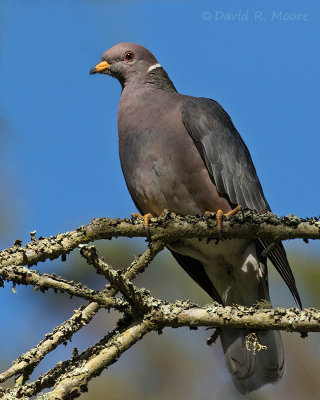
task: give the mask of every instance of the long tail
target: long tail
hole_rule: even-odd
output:
[[[247,242],[247,248],[245,242],[234,241],[230,243],[222,242],[215,247],[194,241],[183,241],[175,248],[182,252],[192,248],[193,256],[198,246],[202,258],[206,256],[207,262],[197,260],[188,255],[184,255],[170,249],[179,263],[187,272],[213,299],[226,306],[234,304],[241,304],[249,306],[263,300],[270,301],[269,295],[266,259],[261,259],[259,250],[255,241]],[[284,349],[279,331],[254,331],[247,329],[223,329],[220,336],[228,370],[230,371],[234,383],[239,392],[244,394],[258,389],[265,384],[277,382],[283,375],[285,370]],[[255,352],[247,350],[245,337],[251,333],[255,333],[259,342],[268,348]],[[223,258],[213,257],[214,251],[218,254],[223,254]]]
[[[262,386],[269,383],[274,383],[280,379],[284,373],[285,367],[284,351],[280,332],[276,331],[255,331],[259,342],[268,348],[256,352],[248,350],[246,346],[246,336],[254,331],[244,329],[223,329],[220,336],[228,370],[230,371],[233,381],[237,389],[243,394],[259,389]]]

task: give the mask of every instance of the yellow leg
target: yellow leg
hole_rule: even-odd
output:
[[[145,228],[148,228],[149,226],[149,222],[152,217],[153,219],[153,215],[150,213],[148,213],[144,215],[142,215],[138,213],[133,213],[130,215],[134,218],[142,218],[144,220],[144,224]]]
[[[222,236],[222,228],[223,218],[225,217],[229,217],[237,213],[241,210],[242,207],[239,204],[237,207],[225,214],[224,214],[222,210],[217,210],[216,214],[217,224],[219,235],[220,236]],[[209,216],[213,213],[209,211],[207,211],[206,210],[205,215]]]
[[[239,212],[242,208],[239,204],[237,207],[236,207],[232,210],[225,214],[225,216],[227,216],[228,217],[233,215]]]

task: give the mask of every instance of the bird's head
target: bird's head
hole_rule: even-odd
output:
[[[118,79],[122,85],[133,76],[137,77],[139,75],[146,75],[149,68],[158,64],[156,59],[147,49],[140,45],[132,43],[119,43],[103,53],[100,63],[95,66],[90,70],[90,74],[100,73],[109,75]]]
[[[99,73],[108,75],[117,78],[123,87],[130,81],[142,83],[154,83],[163,89],[174,91],[177,91],[168,76],[155,57],[144,47],[140,45],[132,43],[119,43],[103,53],[100,64],[99,63],[90,70],[90,74],[94,74]]]

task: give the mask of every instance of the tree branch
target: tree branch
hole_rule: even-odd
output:
[[[146,295],[145,291],[143,291],[134,286],[130,280],[126,278],[124,274],[119,271],[115,271],[113,268],[103,261],[98,257],[98,252],[94,246],[81,245],[80,253],[86,260],[88,264],[93,266],[98,274],[102,275],[110,282],[111,286],[121,292],[125,297],[129,301],[137,306],[145,308],[145,304],[144,303]]]
[[[36,381],[19,388],[11,392],[19,398],[29,398],[45,388],[50,387],[54,385],[52,392],[46,393],[46,399],[71,399],[79,396],[86,388],[87,383],[93,378],[99,375],[106,368],[117,360],[121,354],[143,337],[147,333],[153,330],[153,325],[149,318],[138,318],[132,321],[127,321],[125,317],[124,319],[119,321],[121,325],[95,345],[89,348],[79,355],[63,363],[59,363],[42,377]]]
[[[45,338],[36,346],[34,348],[23,354],[16,360],[12,363],[12,367],[0,375],[0,382],[3,382],[15,375],[23,374],[25,377],[30,375],[34,369],[46,355],[55,349],[59,344],[67,342],[72,336],[76,332],[90,321],[96,313],[100,307],[97,303],[91,303],[85,307],[83,306],[76,310],[71,318],[55,328],[51,333],[46,334]]]
[[[160,218],[152,219],[147,233],[141,220],[95,219],[89,224],[72,231],[52,237],[36,239],[33,231],[32,242],[22,247],[18,239],[12,247],[0,252],[0,287],[1,279],[11,281],[15,284],[31,285],[42,291],[50,288],[92,301],[85,307],[80,307],[71,318],[56,328],[35,347],[18,358],[8,370],[0,374],[0,383],[16,375],[20,375],[13,389],[0,389],[2,398],[10,400],[14,398],[28,399],[47,387],[53,387],[52,391],[40,396],[47,399],[71,399],[77,397],[86,387],[88,382],[117,360],[120,355],[150,331],[159,331],[166,327],[176,327],[187,326],[193,328],[201,326],[220,328],[246,328],[256,330],[267,329],[284,330],[303,333],[320,331],[320,311],[313,308],[300,311],[296,308],[285,309],[281,308],[272,309],[262,304],[250,307],[239,306],[225,307],[218,304],[202,307],[186,302],[177,301],[172,304],[152,297],[147,290],[137,288],[130,281],[144,270],[158,253],[169,243],[183,238],[218,239],[220,235],[215,216],[181,217],[171,213],[166,213]],[[297,238],[305,239],[320,239],[320,223],[317,218],[303,220],[292,215],[280,218],[271,213],[257,214],[247,211],[225,220],[223,224],[223,238],[267,238],[274,241],[265,251],[265,255],[281,240]],[[34,369],[45,356],[59,345],[70,339],[75,332],[88,323],[99,309],[113,307],[124,313],[124,317],[119,321],[117,328],[94,346],[90,347],[81,354],[74,353],[73,357],[63,363],[59,363],[45,375],[33,382],[26,383]],[[39,273],[26,267],[48,259],[53,259],[67,254],[77,247],[81,247],[81,254],[91,265],[111,283],[101,291],[94,291],[82,285],[51,275]],[[149,241],[149,248],[125,270],[117,271],[99,258],[94,246],[89,247],[84,244],[100,239],[108,239],[119,236],[136,237],[147,237]],[[119,290],[124,297],[115,297]],[[263,343],[259,348],[263,349]]]
[[[286,309],[282,308],[270,309],[260,309],[256,307],[246,307],[242,306],[226,307],[216,304],[201,308],[186,302],[177,302],[173,304],[156,300],[155,306],[150,313],[146,314],[144,318],[139,318],[130,323],[122,323],[122,327],[113,332],[94,346],[88,349],[74,359],[59,364],[34,383],[29,384],[15,392],[20,396],[30,397],[41,390],[55,383],[54,389],[46,395],[48,399],[71,399],[76,397],[85,390],[88,382],[117,360],[122,353],[138,341],[148,332],[162,329],[166,327],[180,327],[184,326],[193,327],[206,326],[210,327],[223,328],[273,329],[300,332],[311,331],[320,332],[320,310],[311,309],[300,311],[296,308]]]
[[[84,244],[101,239],[109,239],[113,237],[149,237],[153,242],[159,239],[166,244],[184,238],[205,238],[218,239],[219,235],[215,215],[209,216],[189,216],[183,217],[167,212],[163,217],[151,219],[150,227],[147,233],[144,227],[143,222],[139,220],[131,221],[127,219],[122,220],[105,218],[95,219],[90,223],[68,232],[47,238],[40,238],[20,247],[18,242],[12,247],[0,252],[0,263],[1,267],[16,265],[32,265],[47,259],[54,259],[69,253],[80,244]],[[225,221],[223,225],[223,238],[265,238],[277,240],[298,239],[320,239],[320,221],[316,217],[305,221],[293,215],[279,218],[270,212],[257,214],[249,211],[242,214],[241,212]]]
[[[193,327],[197,327],[202,326],[218,328],[243,328],[263,330],[283,330],[293,332],[320,332],[320,310],[313,308],[305,309],[301,311],[294,307],[289,309],[281,308],[274,308],[260,309],[257,307],[246,307],[238,305],[230,307],[217,304],[202,307],[186,305],[179,302],[171,305],[166,304],[159,307],[159,314],[155,313],[155,317],[158,322],[162,321],[163,326],[180,327],[184,326]]]
[[[0,268],[0,275],[3,280],[11,281],[16,284],[23,285],[34,285],[36,290],[44,291],[50,288],[61,291],[80,298],[98,303],[102,307],[108,308],[112,307],[121,310],[124,304],[119,303],[116,299],[105,297],[102,292],[90,289],[79,283],[75,284],[71,281],[69,282],[59,277],[59,279],[53,275],[46,274],[42,275],[33,270],[24,267],[16,266]]]
[[[22,385],[26,379],[30,376],[34,369],[46,355],[55,349],[59,344],[64,343],[71,339],[74,333],[75,333],[90,322],[101,306],[97,302],[92,302],[85,307],[83,306],[76,310],[71,318],[56,328],[50,333],[45,336],[47,337],[35,347],[19,357],[8,370],[0,374],[0,382],[3,382],[15,375],[23,374],[20,382]],[[159,252],[163,249],[164,245],[160,240],[149,245],[148,249],[134,260],[128,269],[123,272],[125,279],[133,280],[139,273],[143,272],[146,268]],[[117,290],[107,285],[103,292],[106,298],[109,297],[110,299],[117,294]]]
[[[130,327],[124,329],[110,341],[109,340],[105,347],[99,348],[98,352],[91,357],[70,373],[63,375],[52,391],[47,394],[49,400],[53,400],[70,396],[73,398],[81,394],[81,393],[91,379],[101,374],[102,371],[108,366],[114,363],[120,356],[125,351],[133,345],[147,333],[153,330],[152,323],[147,319],[140,321],[134,321]]]

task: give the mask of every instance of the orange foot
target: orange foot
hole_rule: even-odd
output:
[[[151,218],[156,218],[150,213],[148,213],[144,215],[142,215],[138,213],[131,213],[131,217],[134,218],[140,218],[144,220],[144,225],[147,230],[148,230],[149,226],[149,222]],[[159,216],[157,217],[162,218],[165,216],[168,211],[167,209],[163,209],[163,210]]]
[[[148,213],[144,215],[142,215],[138,213],[132,213],[131,216],[133,218],[142,218],[144,221],[144,226],[147,230],[149,227],[149,222],[152,217],[153,219],[153,215],[150,213]]]
[[[237,207],[225,214],[224,214],[222,210],[218,209],[216,213],[217,225],[218,229],[219,237],[222,238],[222,228],[223,218],[225,217],[229,217],[239,212],[242,208],[239,204]],[[209,216],[213,213],[209,211],[205,211],[205,215]]]

